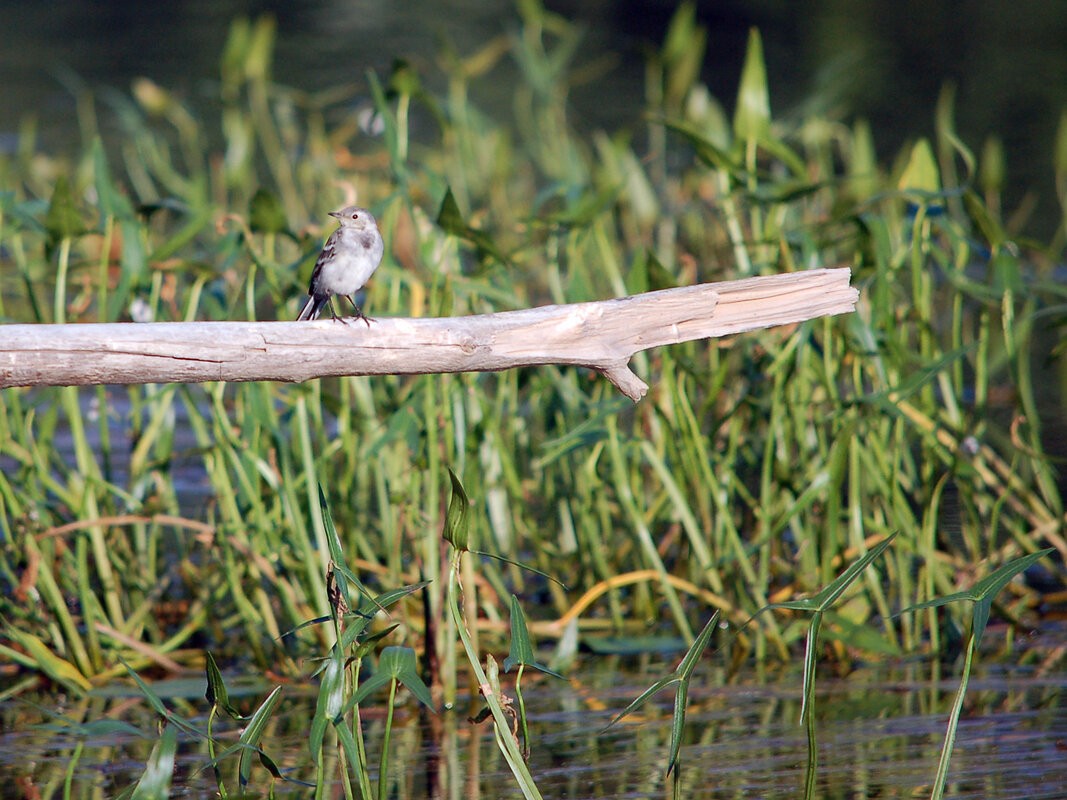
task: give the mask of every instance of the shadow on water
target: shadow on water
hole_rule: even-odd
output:
[[[671,717],[671,693],[667,691],[638,715],[604,731],[611,718],[650,683],[649,676],[617,657],[600,657],[578,666],[580,680],[535,679],[524,691],[531,722],[531,769],[545,798],[663,797]],[[957,687],[952,666],[924,662],[858,668],[846,679],[822,679],[818,685],[819,794],[823,798],[906,798],[928,793],[944,735],[948,708]],[[1013,652],[1020,665],[983,667],[972,677],[949,777],[948,796],[956,798],[1062,798],[1067,778],[1067,676],[1062,667],[1062,642],[1067,629],[1061,625],[1023,643],[1026,653]],[[800,675],[793,672],[725,684],[720,670],[704,668],[694,683],[681,756],[682,797],[796,798],[802,793],[806,753],[804,730],[800,723]],[[146,703],[129,689],[56,709],[13,700],[2,706],[3,732],[0,741],[0,796],[20,796],[20,780],[38,787],[61,786],[70,770],[73,797],[108,796],[137,781],[154,742],[156,726]],[[410,703],[402,708],[392,730],[390,797],[508,797],[520,794],[494,743],[489,725],[472,726],[467,706],[425,717]],[[289,778],[315,782],[306,743],[315,696],[311,686],[289,686],[262,744]],[[174,788],[186,796],[210,796],[216,791],[205,742],[182,735]],[[168,704],[205,726],[204,680],[191,677],[152,684]],[[372,707],[363,715],[370,764],[376,764],[385,721]],[[230,697],[249,711],[272,687],[236,682]],[[271,778],[258,765],[247,789],[266,795]],[[276,784],[277,796],[308,796],[307,788],[293,782]],[[236,786],[236,759],[221,765],[226,782]],[[79,734],[74,719],[111,720]],[[237,740],[235,727],[221,737],[223,747]]]

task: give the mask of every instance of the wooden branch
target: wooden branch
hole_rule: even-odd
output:
[[[581,365],[601,373],[635,402],[648,388],[626,365],[633,353],[657,346],[731,334],[853,311],[859,294],[849,284],[849,268],[815,270],[670,289],[618,299],[464,317],[423,319],[377,318],[368,326],[359,321],[271,322],[191,322],[40,325],[13,324],[0,326],[0,386],[62,385],[271,380],[293,382],[326,376],[491,371],[546,364]]]

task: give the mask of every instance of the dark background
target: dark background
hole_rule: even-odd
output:
[[[866,0],[728,0],[697,3],[699,21],[709,29],[703,80],[729,111],[732,106],[750,25],[762,31],[775,117],[797,117],[815,108],[838,119],[869,118],[883,160],[891,159],[910,137],[933,134],[933,106],[946,79],[957,84],[957,130],[976,154],[992,132],[1004,139],[1009,174],[1006,213],[1029,191],[1039,198],[1031,233],[1048,235],[1061,217],[1052,179],[1052,154],[1058,121],[1067,104],[1067,3],[1062,0]],[[439,40],[446,36],[461,53],[470,53],[493,36],[519,28],[515,4],[503,0],[430,2],[391,0],[387,2],[194,0],[154,3],[113,0],[28,3],[23,0],[0,0],[0,151],[12,149],[20,119],[32,114],[37,119],[41,148],[57,153],[78,146],[72,84],[129,89],[132,78],[143,75],[177,91],[195,109],[208,98],[231,19],[270,11],[279,21],[274,80],[307,91],[362,81],[368,67],[385,74],[396,57],[409,58],[432,85]],[[660,43],[677,4],[660,0],[552,0],[547,7],[589,27],[578,65],[612,53],[611,70],[592,85],[577,86],[572,93],[572,121],[581,130],[634,125],[644,99],[644,53]],[[502,120],[510,118],[511,62],[504,62],[497,80],[481,80],[474,97],[484,110]]]

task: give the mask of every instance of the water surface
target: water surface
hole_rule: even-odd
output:
[[[610,719],[674,663],[645,658],[646,668],[638,669],[636,660],[597,656],[580,664],[571,682],[529,675],[523,685],[533,736],[530,768],[545,798],[664,798],[673,694],[665,692],[638,713],[605,731]],[[858,668],[845,678],[819,675],[816,696],[820,798],[909,798],[926,794],[936,771],[948,713],[957,685],[957,666],[915,662]],[[1024,666],[980,665],[972,678],[952,760],[947,798],[1062,800],[1067,782],[1067,680],[1060,627],[1025,643]],[[793,668],[757,679],[751,673],[728,682],[710,654],[692,686],[680,771],[684,798],[798,798],[803,792],[807,745],[800,719],[800,673]],[[73,797],[108,796],[135,781],[152,745],[154,719],[136,693],[123,689],[122,696],[92,699],[85,708],[45,696],[36,701],[61,717],[127,721],[146,733],[144,737],[104,729],[84,737],[68,731],[24,700],[7,701],[1,708],[5,731],[0,737],[0,787],[8,797],[14,780],[25,780],[41,788],[59,785],[73,764]],[[403,705],[393,731],[390,773],[396,797],[521,797],[497,751],[488,725],[472,726],[467,705],[433,716],[422,714],[409,702]],[[314,687],[286,686],[283,701],[263,741],[265,749],[292,778],[314,782],[306,747]],[[205,743],[182,735],[174,796],[209,796],[215,789]],[[193,677],[153,684],[172,708],[206,726],[202,678]],[[371,764],[376,766],[383,730],[382,697],[363,712]],[[250,710],[272,687],[266,684],[235,690],[237,702]],[[278,797],[306,797],[309,790],[293,782],[275,786]],[[270,787],[267,772],[257,767],[248,789],[263,793]],[[236,787],[236,760],[222,766],[231,791]],[[231,724],[222,739],[230,743],[236,734]],[[84,745],[76,762],[71,759],[79,742]]]

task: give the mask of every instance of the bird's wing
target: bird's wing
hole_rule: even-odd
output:
[[[317,281],[323,265],[333,258],[337,250],[340,228],[338,228],[327,239],[316,261],[311,277],[309,290],[308,294],[321,294],[322,292],[315,292],[315,285]]]

